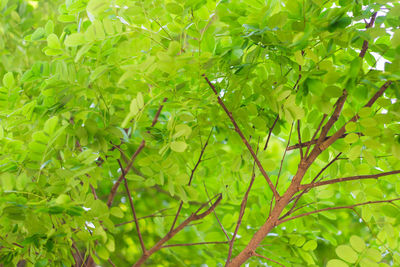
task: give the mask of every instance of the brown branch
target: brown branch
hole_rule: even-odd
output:
[[[355,116],[354,116],[346,123],[334,134],[328,139],[323,142],[319,147],[319,149],[323,151],[324,150],[332,144],[344,134],[345,134],[345,127],[347,123],[352,122],[356,122],[359,117],[357,113]],[[383,95],[383,94],[392,83],[392,81],[386,81],[381,87],[368,102],[364,107],[371,107],[379,97]]]
[[[200,245],[217,244],[228,244],[228,241],[215,241],[211,242],[204,242],[192,243],[176,244],[165,245],[160,248],[176,247],[180,247],[191,246]]]
[[[288,221],[303,217],[313,214],[314,214],[330,210],[349,209],[353,209],[354,207],[372,204],[389,203],[391,203],[395,201],[399,201],[400,199],[400,198],[396,198],[394,199],[386,200],[374,201],[370,201],[356,204],[345,206],[334,207],[330,207],[322,209],[309,212],[291,217],[283,220],[279,220],[277,225],[281,224]]]
[[[286,146],[286,150],[285,148],[284,153],[281,160],[277,178],[275,186],[276,189],[278,186],[279,180],[281,173],[283,165],[284,160],[287,152],[287,149],[289,146],[292,133],[294,121],[291,126],[291,128],[289,134],[288,141]],[[271,202],[272,204],[272,200],[273,200],[272,198]]]
[[[273,124],[269,130],[268,136],[263,150],[265,151],[267,149],[270,138],[273,130],[276,124],[279,119],[279,115],[278,114],[276,118],[273,123]]]
[[[299,144],[297,144],[290,146],[289,146],[287,150],[291,150],[298,149],[303,147],[307,147],[307,148],[311,146],[316,144],[318,140],[316,139],[311,139],[313,140],[309,141]],[[360,136],[364,136],[364,134],[359,132],[356,132],[354,133]],[[347,136],[348,134],[346,133],[341,136],[338,138],[343,138]],[[323,141],[329,140],[328,139],[332,136],[329,136],[325,137]],[[307,155],[308,151],[306,154]]]
[[[327,114],[324,114],[322,119],[316,130],[313,135],[311,139],[312,140],[314,140],[315,139],[315,143],[317,141],[315,138],[322,126],[322,125],[325,120],[327,116]],[[307,149],[305,155],[307,158],[308,154],[308,153],[312,144],[313,143],[309,143],[308,145],[307,143]],[[312,142],[311,140],[310,142]]]
[[[378,179],[379,177],[391,175],[400,173],[400,170],[399,170],[387,172],[371,175],[363,175],[347,177],[343,178],[339,178],[321,182],[306,184],[300,186],[300,190],[303,190],[316,187],[343,182],[350,181],[366,179]]]
[[[127,180],[125,176],[126,174],[119,159],[117,159],[119,165],[121,170],[127,195],[128,195],[130,205],[131,209],[134,219],[136,228],[140,243],[143,254],[144,252],[145,254],[146,250],[142,236],[140,229],[138,220],[136,214],[134,205],[133,201],[129,188]]]
[[[298,120],[297,126],[298,140],[300,147],[300,157],[302,161],[303,159],[303,151],[301,145],[302,145],[301,136],[300,128],[301,128],[300,124],[300,120]]]
[[[297,205],[303,195],[307,193],[310,189],[308,188],[304,190],[300,193],[300,194],[294,197],[290,200],[290,202],[294,200],[296,200],[295,201],[289,211],[279,218],[282,219],[288,216],[294,212]],[[319,173],[315,176],[311,182],[312,183],[314,183],[323,172],[332,164],[337,160],[342,153],[341,151],[337,156],[333,159],[325,166],[321,169]]]
[[[120,184],[124,178],[122,174],[121,175],[115,183],[112,188],[109,195],[107,202],[107,206],[110,208],[117,192],[118,188]],[[135,152],[132,156],[128,164],[124,170],[123,173],[127,174],[131,168],[135,159],[140,153],[145,146],[146,141],[143,139]],[[167,101],[167,98],[164,98],[161,105],[160,105],[154,118],[152,122],[151,127],[155,127],[154,126],[157,122],[160,114],[163,107],[163,103]]]
[[[230,241],[229,246],[228,256],[226,262],[226,266],[229,264],[232,254],[233,247],[235,239],[242,221],[245,211],[249,194],[255,179],[255,163],[254,161],[252,171],[252,175],[249,186],[248,187],[242,200],[238,219],[232,238]],[[256,154],[258,151],[258,145],[257,150]]]
[[[215,217],[217,221],[220,226],[221,229],[229,242],[230,240],[230,239],[226,231],[218,217],[216,211],[214,210],[213,212]],[[204,180],[203,183],[207,197],[210,201],[210,195],[209,197],[208,191]]]
[[[286,266],[274,260],[264,256],[257,253],[254,253],[254,256],[260,257],[272,262],[273,262],[281,266],[286,267]]]
[[[145,252],[141,257],[133,266],[134,267],[141,266],[152,254],[161,249],[163,245],[173,237],[179,232],[192,222],[195,221],[199,220],[205,217],[211,213],[216,207],[220,202],[222,199],[222,194],[218,194],[217,197],[218,197],[216,201],[204,212],[199,214],[199,212],[211,201],[208,201],[201,206],[197,211],[193,213],[184,221],[181,224],[171,231],[170,231],[150,249]]]
[[[210,87],[213,91],[217,98],[219,105],[222,107],[234,126],[235,130],[239,135],[254,159],[260,171],[266,180],[276,199],[277,199],[281,198],[278,192],[274,186],[271,180],[260,162],[251,146],[243,134],[235,120],[232,115],[232,114],[227,108],[220,97],[219,96],[217,91],[213,84],[211,83],[204,73],[202,76],[203,76]]]
[[[136,220],[141,220],[149,218],[160,217],[175,216],[173,215],[163,215],[162,212],[166,210],[170,209],[172,208],[166,208],[161,210],[160,210],[152,214],[145,216],[136,218],[138,219]],[[132,220],[124,222],[117,224],[115,224],[115,227],[117,227],[125,225],[130,223],[135,222],[135,220]]]
[[[201,161],[203,155],[207,146],[213,130],[213,128],[212,128],[208,137],[204,145],[201,150],[198,160],[195,165],[191,172],[191,174],[188,182],[188,186],[191,186],[192,180],[194,176],[194,173],[199,165]],[[183,205],[183,201],[181,200],[175,217],[171,226],[170,231],[172,231],[175,225],[178,218]]]
[[[363,58],[365,55],[368,48],[369,44],[367,40],[364,40],[361,51],[360,52],[359,57]],[[377,12],[373,13],[373,14],[369,23],[367,23],[365,28],[367,29],[372,27],[375,21],[377,14]]]
[[[317,141],[317,144],[319,144],[324,141],[329,131],[333,126],[336,121],[337,121],[339,117],[344,104],[348,94],[346,90],[343,90],[343,94],[342,95],[337,101],[335,105],[336,107],[332,115],[329,119],[327,123],[322,127],[321,133]]]

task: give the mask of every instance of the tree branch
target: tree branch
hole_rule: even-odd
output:
[[[118,188],[120,184],[124,178],[122,174],[121,175],[115,183],[112,188],[109,195],[107,202],[107,206],[110,208],[117,192]],[[123,173],[127,174],[132,166],[134,161],[136,158],[140,153],[145,146],[146,141],[143,139],[135,152],[132,156],[128,164],[124,170]],[[167,102],[167,98],[164,98],[161,105],[160,105],[154,118],[152,122],[151,127],[154,127],[158,120],[158,118],[160,114],[163,107],[163,103]]]
[[[321,127],[327,116],[327,114],[324,114],[322,119],[316,130],[313,135],[311,139],[312,141],[309,142],[311,142],[315,139],[315,144],[317,140],[315,138],[318,133]],[[307,149],[305,155],[307,158],[308,154],[308,153],[312,144],[307,142]],[[303,145],[305,144],[304,142]]]
[[[199,165],[201,161],[203,155],[207,146],[213,130],[213,128],[212,128],[208,137],[204,145],[201,150],[198,160],[195,165],[191,172],[191,174],[188,182],[188,186],[191,186],[192,180],[194,176],[194,173]],[[175,225],[178,218],[183,205],[183,201],[181,200],[175,217],[170,229],[170,231],[172,231]]]
[[[368,48],[369,44],[367,40],[364,40],[361,51],[360,52],[359,57],[363,58],[365,55]],[[377,12],[373,13],[373,14],[369,23],[367,23],[365,28],[367,29],[372,27],[375,21],[377,14]]]
[[[165,245],[160,248],[177,247],[191,246],[200,245],[217,244],[227,244],[230,242],[226,241],[214,241],[212,242],[205,242],[191,243],[179,244],[175,244]]]
[[[399,201],[400,199],[400,198],[396,198],[394,199],[386,200],[374,201],[370,201],[356,204],[345,206],[334,207],[330,207],[322,209],[309,212],[291,217],[283,220],[279,220],[278,223],[278,225],[288,221],[303,217],[313,214],[322,212],[330,210],[349,209],[353,209],[354,207],[372,204],[389,203],[391,203],[395,201]]]
[[[310,189],[305,189],[298,195],[292,198],[290,201],[293,201],[295,198],[295,201],[289,211],[283,215],[283,216],[279,218],[282,219],[286,217],[295,211],[295,209],[302,196],[307,193]],[[322,173],[332,164],[337,160],[342,153],[341,151],[338,155],[325,166],[321,169],[319,173],[314,177],[311,183],[315,182]]]
[[[300,147],[300,157],[302,161],[303,159],[303,151],[301,145],[302,145],[301,136],[300,127],[301,129],[300,124],[300,120],[298,120],[297,127],[298,140]]]
[[[362,175],[349,177],[333,179],[331,180],[321,182],[306,184],[300,186],[300,190],[303,190],[316,187],[343,182],[356,180],[369,179],[378,179],[379,177],[391,175],[400,173],[400,170],[395,170],[397,171],[393,171],[381,173],[373,175]]]
[[[238,219],[231,241],[229,243],[229,247],[228,256],[226,262],[226,267],[230,261],[232,253],[233,247],[234,242],[240,226],[244,215],[247,202],[250,191],[255,179],[255,163],[254,161],[252,171],[252,175],[249,186],[248,187],[242,200]],[[256,154],[258,152],[258,148],[257,146],[257,150]]]
[[[134,219],[136,228],[140,243],[143,254],[144,252],[145,254],[146,250],[142,236],[140,229],[138,220],[136,214],[134,205],[133,201],[129,188],[128,183],[125,176],[126,174],[119,159],[117,159],[122,175],[124,182],[125,189],[128,196],[131,209]]]
[[[332,115],[329,119],[328,121],[323,127],[321,131],[321,133],[317,141],[317,144],[320,144],[326,137],[329,131],[333,126],[336,121],[337,121],[339,117],[344,104],[348,94],[346,90],[343,90],[343,94],[342,95],[337,101],[335,105],[336,107]]]
[[[311,141],[304,142],[300,144],[296,144],[291,146],[289,146],[287,150],[291,150],[298,149],[303,147],[307,147],[307,148],[311,146],[316,144],[318,140],[313,138]],[[360,136],[364,136],[364,134],[359,132],[356,132],[354,133]],[[348,134],[346,133],[341,136],[338,138],[343,138],[347,136]],[[329,140],[328,139],[332,136],[329,136],[325,137],[323,141]],[[306,154],[307,156],[307,153]]]
[[[208,201],[201,206],[197,211],[193,213],[184,221],[177,227],[169,232],[150,249],[145,252],[141,257],[132,267],[137,267],[142,265],[152,254],[161,249],[163,245],[173,237],[179,232],[192,222],[195,221],[199,220],[205,217],[211,213],[216,207],[220,202],[222,199],[222,194],[218,194],[217,197],[216,195],[217,199],[205,212],[199,214],[199,212],[211,201]]]
[[[273,262],[281,266],[286,267],[286,266],[274,260],[264,256],[257,253],[254,253],[254,256],[260,257],[272,262]]]
[[[320,146],[319,144],[319,149],[323,151],[324,150],[332,144],[344,134],[345,134],[345,127],[347,123],[352,122],[356,122],[359,117],[357,113],[355,116],[354,116],[346,123],[334,134],[328,139],[324,141]],[[386,81],[381,87],[368,102],[364,107],[371,107],[379,97],[383,95],[383,94],[392,83],[392,81]]]
[[[276,119],[275,119],[273,124],[269,130],[268,136],[264,147],[264,152],[267,149],[270,138],[273,130],[276,124],[279,119],[279,115],[277,115]]]
[[[219,96],[217,91],[213,84],[211,83],[204,73],[202,76],[203,76],[210,87],[213,91],[217,98],[219,105],[223,108],[225,112],[228,116],[234,126],[235,130],[239,135],[254,159],[260,171],[266,180],[276,199],[280,199],[280,196],[262,165],[256,155],[254,151],[243,134],[232,115],[232,114],[227,108],[220,97]]]

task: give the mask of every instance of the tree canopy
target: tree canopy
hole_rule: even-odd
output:
[[[153,0],[78,0],[52,1],[0,0],[0,74],[2,78],[0,95],[0,265],[9,266],[127,266],[286,266],[370,267],[400,266],[400,178],[400,5],[397,1],[343,0],[220,0]]]

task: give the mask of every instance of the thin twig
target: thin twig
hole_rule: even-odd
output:
[[[364,40],[361,51],[360,52],[359,57],[363,58],[365,55],[368,48],[369,44],[367,40]],[[377,14],[377,12],[373,13],[373,14],[369,23],[366,23],[366,29],[371,28],[373,25],[375,21]]]
[[[322,209],[309,212],[291,217],[286,219],[280,220],[278,221],[277,225],[281,224],[285,222],[299,218],[304,217],[309,215],[318,213],[331,210],[348,209],[353,209],[354,207],[372,204],[389,203],[391,203],[395,201],[399,201],[400,199],[400,198],[396,198],[394,199],[386,200],[374,201],[370,201],[356,204],[345,206],[334,207],[330,207]]]
[[[161,217],[176,216],[174,215],[166,215],[162,214],[162,212],[168,210],[172,208],[166,208],[161,210],[160,210],[152,214],[145,216],[136,218],[138,219],[136,220],[142,220],[148,218]],[[132,220],[129,220],[131,221],[122,222],[124,223],[115,224],[115,227],[117,227],[128,224],[136,221]]]
[[[279,115],[278,114],[276,118],[273,123],[273,124],[269,130],[268,136],[263,150],[265,151],[267,149],[270,139],[272,132],[276,124],[279,119]]]
[[[107,202],[107,206],[110,208],[117,192],[119,186],[123,179],[123,175],[121,173],[121,175],[115,183],[112,188],[109,195]],[[140,153],[145,146],[145,140],[143,139],[135,152],[132,156],[130,160],[123,173],[127,174],[131,168],[135,159]],[[160,105],[154,118],[152,122],[151,127],[155,127],[154,126],[157,122],[160,114],[163,107],[163,103],[167,102],[167,98],[164,98],[161,105]]]
[[[194,174],[201,161],[203,155],[207,146],[213,130],[213,128],[212,128],[206,141],[204,145],[201,150],[198,160],[195,165],[191,172],[191,174],[188,182],[188,186],[191,186],[192,180],[194,176]],[[181,200],[175,217],[171,226],[170,231],[172,231],[175,225],[178,218],[183,205],[183,201]]]
[[[217,244],[228,244],[228,241],[216,241],[212,242],[204,242],[192,243],[176,244],[165,245],[160,248],[176,247],[180,247],[191,246],[200,245]]]
[[[233,247],[235,239],[241,224],[245,211],[249,194],[255,179],[255,162],[253,163],[252,174],[251,179],[248,187],[242,200],[238,219],[232,238],[230,241],[229,246],[228,256],[226,261],[226,265],[224,266],[227,266],[230,261],[232,254]],[[257,149],[256,153],[258,153],[259,148],[257,144]],[[258,143],[259,145],[259,141],[258,139]]]
[[[396,170],[394,171],[387,172],[371,175],[361,175],[348,177],[333,179],[331,180],[314,183],[306,184],[300,186],[300,190],[303,190],[316,187],[343,182],[350,181],[366,179],[378,179],[379,177],[391,175],[400,173],[400,170]]]
[[[286,266],[274,260],[264,256],[257,253],[254,253],[254,256],[260,257],[272,262],[273,262],[281,266],[286,267]]]
[[[324,114],[322,119],[316,130],[313,135],[311,139],[312,140],[314,140],[317,135],[319,131],[322,126],[323,123],[327,116],[327,114]],[[313,143],[309,143],[309,145],[307,141],[307,148],[305,155],[306,158],[308,155],[308,153],[312,144]],[[303,145],[306,144],[306,143],[303,143]],[[317,141],[316,139],[315,142]]]
[[[213,211],[215,218],[216,216],[216,219],[221,228],[221,229],[229,242],[230,240],[230,239],[226,231],[218,217],[215,210]],[[209,196],[207,188],[205,182],[203,182],[203,183],[207,197],[210,201],[210,196]]]
[[[266,180],[276,199],[280,199],[280,196],[278,192],[274,186],[272,182],[256,155],[253,149],[243,134],[235,120],[232,115],[232,114],[227,108],[218,94],[218,93],[215,87],[203,73],[202,77],[203,76],[210,87],[216,96],[219,104],[222,107],[234,126],[235,130],[239,135],[254,159],[260,171]]]
[[[298,140],[300,147],[300,157],[302,161],[303,159],[303,151],[301,145],[302,145],[301,136],[300,128],[301,128],[300,124],[300,120],[298,120],[297,126]]]
[[[127,180],[125,176],[126,174],[119,159],[117,159],[119,165],[121,170],[127,195],[128,195],[130,205],[131,209],[134,219],[136,228],[140,243],[143,254],[144,252],[145,254],[146,250],[142,236],[140,229],[138,220],[137,218],[135,209],[133,201],[129,188]]]

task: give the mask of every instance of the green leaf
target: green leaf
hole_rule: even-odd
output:
[[[326,266],[327,267],[348,267],[348,264],[347,264],[341,260],[335,259],[331,259],[333,260],[329,260]]]
[[[360,253],[365,250],[366,246],[364,240],[358,236],[353,235],[350,239],[350,243],[351,245],[354,249],[355,250]]]
[[[355,263],[357,261],[358,257],[358,255],[350,246],[346,245],[340,245],[335,249],[336,253],[339,257],[347,262],[351,263]]]
[[[171,142],[170,147],[173,151],[178,152],[184,152],[186,150],[187,146],[187,144],[185,142],[181,141],[173,141],[175,142]]]
[[[344,139],[344,141],[347,143],[356,143],[354,142],[358,141],[359,137],[358,134],[352,133],[348,134]]]
[[[132,116],[135,116],[139,111],[139,109],[138,105],[137,100],[138,99],[134,98],[131,100],[130,107],[130,114],[131,112]]]
[[[103,12],[108,8],[110,7],[110,1],[108,0],[90,0],[87,5],[87,8],[86,8],[88,12],[96,16]]]
[[[10,72],[6,73],[3,77],[3,85],[8,88],[10,89],[11,88],[15,85],[15,82],[14,77],[12,72]]]
[[[183,12],[183,8],[179,5],[175,3],[171,2],[166,4],[166,10],[171,13],[174,14],[178,15],[182,13]]]
[[[61,49],[61,44],[58,38],[55,34],[52,33],[48,35],[47,40],[47,44],[50,48],[55,49]]]
[[[342,89],[336,86],[329,86],[325,88],[325,92],[324,95],[331,98],[336,98],[341,96],[342,94]]]
[[[141,109],[144,107],[144,103],[143,96],[141,92],[140,91],[137,95],[136,99],[137,101],[138,108]]]
[[[391,46],[395,48],[396,47],[400,45],[400,29],[396,29],[395,31],[394,29],[394,33],[391,40]]]
[[[118,218],[122,218],[124,217],[124,213],[122,211],[119,207],[112,207],[110,210],[110,214]]]
[[[302,250],[308,251],[312,251],[316,249],[317,247],[317,242],[314,240],[310,240],[306,242],[302,248],[304,249]]]
[[[85,34],[79,33],[72,33],[71,35],[67,36],[67,37],[64,42],[65,45],[68,46],[73,47],[81,45],[86,43],[86,41],[84,35]]]
[[[377,249],[373,248],[368,248],[365,253],[364,255],[370,259],[375,262],[379,262],[381,260],[382,256],[381,254]]]

